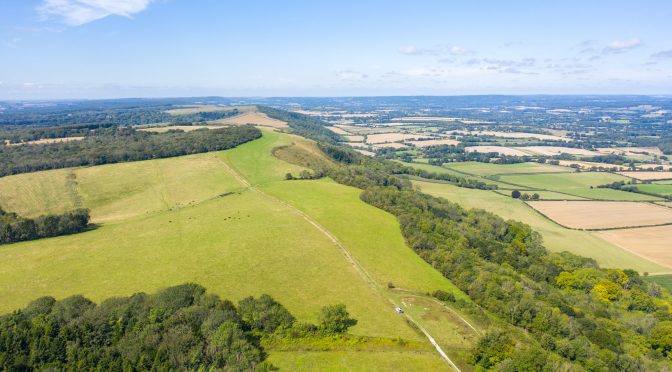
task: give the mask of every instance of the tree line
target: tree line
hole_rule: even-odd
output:
[[[207,293],[205,287],[190,283],[167,288],[155,294],[138,293],[128,297],[109,298],[98,305],[83,296],[74,296],[58,301],[51,297],[38,298],[26,307],[11,314],[0,317],[0,369],[10,371],[43,370],[168,371],[172,370],[235,371],[267,371],[277,369],[268,362],[261,340],[268,336],[293,338],[317,336],[332,337],[346,332],[356,321],[350,317],[344,305],[332,305],[322,308],[319,324],[301,323],[281,304],[268,295],[244,298],[236,305],[232,302]]]
[[[576,368],[591,370],[642,371],[672,368],[672,317],[669,293],[656,284],[644,282],[635,270],[601,269],[594,260],[568,253],[551,253],[545,249],[541,236],[527,225],[516,221],[507,221],[484,210],[466,210],[456,204],[418,192],[401,175],[400,165],[386,160],[366,157],[341,147],[320,145],[325,153],[343,165],[325,173],[338,182],[363,189],[361,200],[397,216],[406,241],[415,252],[453,282],[475,302],[500,320],[516,327],[519,333],[498,328],[484,336],[473,351],[472,360],[478,368],[512,370],[553,370]]]
[[[86,137],[82,140],[64,143],[41,144],[14,146],[0,146],[0,176],[45,170],[81,166],[88,166],[172,157],[228,149],[261,137],[261,130],[251,126],[239,126],[216,129],[205,129],[186,132],[174,130],[162,134],[139,131],[126,127],[112,127],[99,130],[93,135]]]
[[[78,209],[58,215],[45,215],[34,218],[27,218],[21,217],[13,213],[8,213],[0,208],[0,244],[5,244],[38,239],[78,233],[84,231],[88,226],[90,218],[88,209]]]

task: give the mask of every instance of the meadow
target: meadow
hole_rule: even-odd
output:
[[[518,185],[529,188],[553,191],[598,200],[629,201],[652,201],[661,200],[661,198],[640,194],[605,188],[597,188],[597,186],[620,181],[629,182],[628,178],[616,174],[604,172],[578,172],[580,173],[521,175],[505,175],[498,177],[501,181]]]
[[[512,174],[555,173],[553,172],[566,173],[570,173],[574,171],[573,169],[565,167],[545,164],[535,163],[498,164],[478,162],[459,162],[457,163],[448,163],[444,165],[445,167],[462,172],[480,176],[486,176]]]
[[[646,193],[650,193],[662,196],[668,197],[672,196],[672,184],[638,184],[637,189],[641,191]]]
[[[217,294],[236,301],[246,296],[268,293],[282,303],[302,321],[316,322],[320,307],[332,303],[345,303],[351,315],[359,321],[351,333],[372,337],[397,338],[426,343],[427,352],[419,352],[417,348],[379,351],[333,350],[316,353],[271,351],[271,361],[280,366],[298,364],[332,366],[380,364],[381,368],[393,370],[400,365],[409,370],[440,369],[448,368],[424,337],[394,310],[395,305],[402,306],[400,297],[386,289],[389,282],[423,301],[429,301],[425,293],[441,289],[468,300],[456,287],[406,246],[395,217],[366,204],[359,199],[360,190],[337,184],[331,180],[285,181],[285,173],[297,174],[306,168],[280,160],[272,155],[274,149],[285,146],[303,148],[308,155],[317,148],[304,138],[266,130],[262,138],[230,150],[175,158],[23,174],[0,179],[1,205],[34,214],[46,213],[46,209],[66,210],[76,205],[90,208],[98,227],[84,233],[0,246],[0,312],[7,312],[25,305],[35,297],[50,295],[61,298],[80,293],[97,302],[107,297],[128,295],[140,291],[151,292],[177,283],[197,282]],[[446,352],[463,366],[476,334],[455,319],[441,314],[440,310],[417,308],[415,321],[431,330]],[[353,264],[325,231],[334,236],[358,264]],[[29,192],[24,195],[17,190],[17,186]],[[395,358],[404,362],[392,363]]]

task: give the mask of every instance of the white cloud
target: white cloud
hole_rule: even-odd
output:
[[[460,46],[453,46],[449,48],[448,52],[452,55],[462,55],[469,54],[472,52]]]
[[[113,15],[129,17],[146,9],[153,0],[43,0],[42,4],[36,9],[43,19],[56,18],[69,25],[78,26]]]
[[[662,51],[656,53],[651,56],[654,58],[672,58],[672,49],[668,50]]]
[[[356,71],[350,70],[342,70],[336,72],[337,78],[342,81],[354,81],[366,79],[368,78],[368,75],[364,73]]]
[[[621,41],[619,40],[614,41],[604,48],[603,52],[610,53],[619,53],[631,49],[641,46],[642,44],[641,40],[637,38],[632,38],[634,39]]]

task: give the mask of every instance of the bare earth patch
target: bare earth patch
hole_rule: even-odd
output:
[[[72,137],[56,138],[42,139],[33,141],[29,141],[20,143],[16,143],[8,144],[8,146],[15,146],[27,144],[43,144],[60,143],[77,141],[81,141],[84,137],[78,136],[80,137]]]
[[[512,148],[500,146],[471,146],[465,148],[465,152],[489,153],[494,152],[501,154],[499,155],[521,156],[530,155],[522,151]]]
[[[414,141],[408,141],[406,142],[415,145],[413,146],[420,147],[425,147],[443,145],[458,145],[460,142],[456,140],[448,139],[434,139],[436,140]]]
[[[603,239],[623,249],[661,265],[672,268],[672,252],[670,238],[672,235],[672,226],[659,226],[643,228],[616,230],[596,232],[594,234]]]
[[[224,119],[215,121],[218,123],[230,124],[235,125],[244,125],[249,124],[269,127],[276,128],[284,128],[288,127],[287,123],[269,117],[265,114],[258,112],[249,112],[251,113],[246,113],[229,118]]]
[[[672,179],[672,172],[668,171],[645,171],[641,172],[618,172],[620,174],[627,177],[634,178],[640,180],[655,180]]]
[[[668,223],[672,223],[672,209],[648,203],[624,202],[578,201],[541,201],[527,203],[533,208],[554,221],[564,226],[572,228],[585,229],[617,228],[647,226]]]

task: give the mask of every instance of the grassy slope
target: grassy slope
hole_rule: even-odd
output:
[[[453,289],[452,284],[419,259],[404,243],[394,217],[360,202],[356,190],[327,181],[281,181],[287,171],[298,172],[303,168],[274,159],[270,154],[271,148],[303,139],[265,131],[263,138],[225,152],[206,154],[208,164],[220,164],[214,169],[204,166],[198,156],[77,169],[78,198],[92,208],[93,216],[116,216],[97,229],[81,234],[9,245],[0,249],[0,312],[12,310],[41,295],[54,295],[60,298],[80,293],[97,301],[113,295],[127,295],[137,291],[153,291],[158,288],[188,281],[199,282],[213,292],[232,299],[264,293],[272,294],[302,320],[315,322],[320,306],[331,303],[345,303],[359,323],[353,330],[355,334],[423,340],[377,291],[368,286],[335,246],[306,220],[282,203],[242,186],[220,161],[224,159],[255,184],[268,184],[269,190],[308,209],[356,252],[357,259],[381,280],[390,280],[415,290]],[[447,367],[428,346],[428,353],[377,354],[370,352],[281,353],[271,359],[282,367],[307,358],[319,366],[360,365],[374,363],[384,369],[396,370],[394,359],[404,359],[409,370]],[[377,221],[379,233],[370,245],[365,225],[353,230],[339,218]],[[28,174],[20,176],[24,186],[36,188],[35,195],[40,195],[41,185],[34,180],[44,175]],[[41,214],[42,198],[21,201],[25,207]],[[54,197],[64,197],[69,190],[54,186]],[[438,338],[447,342],[453,330],[445,326],[446,334]],[[237,193],[221,197],[215,196],[231,189]],[[188,205],[169,210],[179,203]],[[471,343],[461,342],[461,348],[467,347]],[[154,200],[169,200],[162,205]],[[115,192],[122,196],[114,201]]]
[[[436,196],[442,197],[468,208],[479,208],[487,210],[504,218],[518,220],[526,223],[542,234],[546,247],[554,251],[568,251],[596,259],[603,267],[619,267],[630,268],[643,272],[669,272],[669,270],[625,251],[587,232],[563,228],[542,216],[519,200],[490,191],[461,188],[451,185],[414,181],[414,185],[419,186],[423,192]]]
[[[84,206],[91,209],[93,222],[100,223],[122,220],[131,217],[196,203],[215,197],[223,193],[237,190],[242,187],[222,166],[222,161],[214,152],[174,158],[105,165],[92,167],[64,169],[24,174],[0,178],[0,206],[24,216],[34,216],[43,213],[59,213],[77,206]]]
[[[385,352],[383,356],[372,352],[359,352],[336,351],[332,352],[274,352],[270,354],[269,360],[281,370],[292,371],[350,371],[354,372],[385,371],[434,371],[446,369],[445,363],[430,353],[415,353]]]
[[[580,173],[554,174],[520,175],[510,175],[500,176],[502,181],[534,188],[543,189],[560,192],[593,199],[604,200],[636,201],[649,200],[661,200],[655,197],[610,189],[598,188],[590,189],[590,186],[596,186],[617,181],[628,181],[628,178],[615,174],[603,172],[582,172]]]
[[[425,170],[429,172],[434,172],[440,174],[449,174],[464,178],[473,179],[484,182],[488,184],[493,184],[497,186],[502,189],[512,188],[513,186],[503,183],[477,176],[470,176],[465,174],[443,166],[437,166],[428,164],[416,163],[401,163],[414,168]]]

